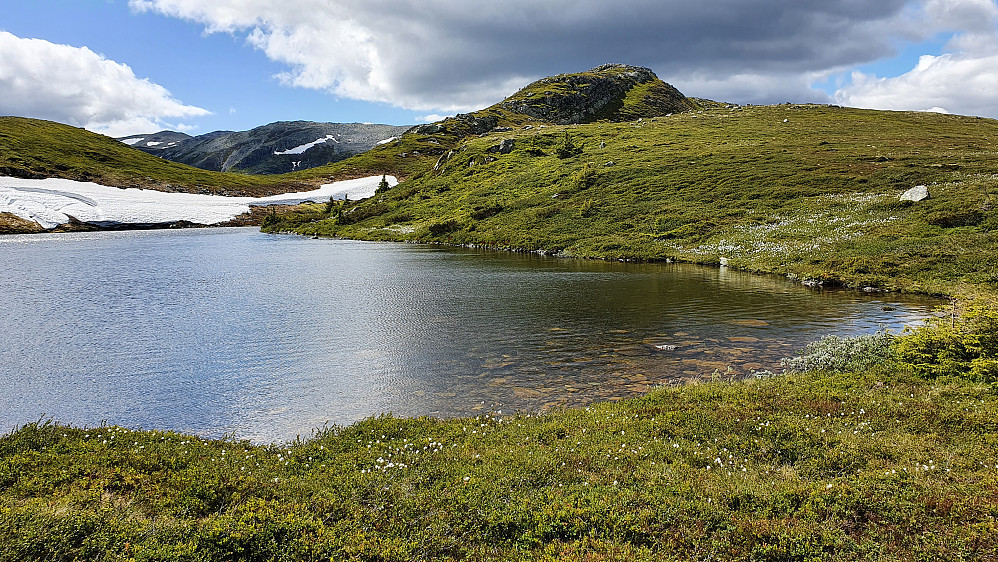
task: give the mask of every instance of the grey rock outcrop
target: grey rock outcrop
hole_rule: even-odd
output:
[[[492,153],[507,154],[511,153],[515,147],[515,143],[513,139],[504,139],[497,145],[495,145],[486,149],[486,152]]]
[[[153,134],[134,135],[129,137],[124,137],[117,139],[122,142],[129,145],[152,154],[157,154],[163,150],[174,147],[193,138],[191,136],[184,133],[172,131],[161,131]]]
[[[926,185],[918,185],[904,192],[899,199],[901,201],[907,201],[918,202],[929,198],[930,195]]]

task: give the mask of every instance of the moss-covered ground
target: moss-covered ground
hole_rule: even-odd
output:
[[[957,380],[924,381],[888,368],[847,375],[790,375],[738,382],[707,382],[660,389],[638,399],[536,416],[493,414],[458,420],[379,418],[325,431],[301,442],[267,446],[116,427],[72,428],[36,423],[0,440],[0,560],[437,560],[441,559],[686,560],[986,560],[998,557],[998,397],[989,386]]]

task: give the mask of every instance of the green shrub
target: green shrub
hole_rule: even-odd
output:
[[[461,225],[455,220],[445,220],[447,221],[436,222],[429,225],[428,228],[430,235],[434,236],[438,236],[451,233],[461,229]]]
[[[858,372],[878,365],[891,358],[893,337],[887,330],[854,337],[825,336],[820,340],[807,345],[800,356],[782,359],[781,364],[786,371],[803,373],[819,371],[832,372]]]
[[[898,340],[897,349],[899,359],[917,374],[924,377],[955,376],[979,382],[998,382],[998,306],[978,299],[955,310],[957,305],[949,316],[932,320],[922,327],[908,332]]]
[[[555,152],[559,159],[569,158],[581,154],[584,146],[575,144],[571,136],[566,131],[562,144],[556,147]]]
[[[475,206],[469,215],[475,220],[484,220],[498,214],[503,211],[503,206],[497,203],[490,203],[483,205]]]
[[[266,229],[270,227],[276,226],[282,222],[283,218],[278,216],[275,211],[271,210],[264,218],[261,224],[261,229]]]

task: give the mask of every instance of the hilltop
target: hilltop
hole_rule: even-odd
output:
[[[535,81],[500,103],[499,107],[516,113],[562,125],[586,123],[603,119],[611,121],[623,121],[691,111],[697,106],[674,87],[662,81],[648,68],[617,64],[606,64],[582,73],[558,75]]]

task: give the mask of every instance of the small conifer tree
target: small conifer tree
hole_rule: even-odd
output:
[[[560,158],[568,158],[582,153],[583,149],[583,145],[576,145],[567,131],[565,137],[561,145],[556,148],[556,155]]]
[[[389,190],[390,186],[387,180],[385,175],[383,175],[380,181],[376,190],[376,194],[381,194]]]

